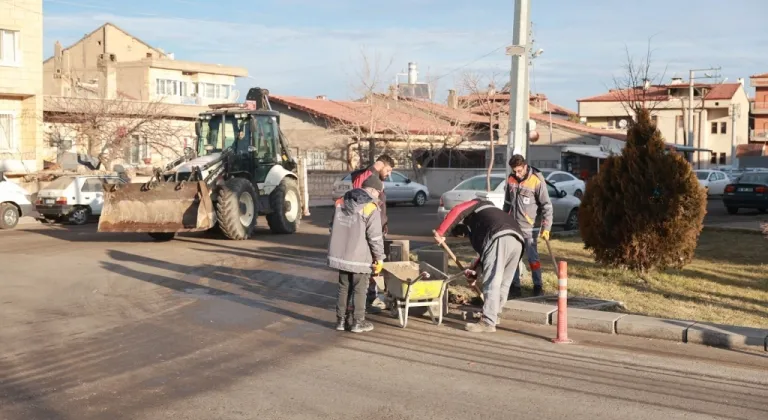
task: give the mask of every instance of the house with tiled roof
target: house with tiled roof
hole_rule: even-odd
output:
[[[689,83],[674,77],[668,85],[647,85],[624,89],[612,89],[602,94],[578,100],[578,113],[580,121],[593,128],[625,133],[629,122],[632,118],[628,104],[635,102],[644,102],[647,107],[652,108],[652,118],[668,144],[687,146],[689,106],[693,106],[693,148],[697,150],[687,155],[697,168],[704,168],[733,164],[733,151],[738,145],[749,143],[749,99],[745,91],[743,79],[739,79],[739,83],[720,83],[714,84],[694,83],[693,103],[691,104]]]
[[[312,98],[271,94],[270,101],[272,108],[281,113],[281,127],[296,153],[307,158],[308,170],[350,170],[368,162],[377,155],[385,152],[394,156],[403,165],[410,166],[411,156],[430,156],[423,159],[429,163],[433,162],[438,156],[454,150],[464,158],[473,154],[483,155],[472,159],[480,161],[480,167],[484,164],[486,144],[477,138],[477,126],[485,123],[478,116],[431,102],[415,100],[392,100],[386,95],[371,95],[367,98],[355,101],[330,99],[323,95]]]

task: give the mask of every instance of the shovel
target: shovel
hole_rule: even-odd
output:
[[[462,272],[466,270],[444,240],[441,244],[442,248],[447,252],[451,259],[455,262],[457,266]],[[477,287],[476,283],[471,286],[474,291],[479,295],[480,299],[484,302],[484,297],[481,290]],[[433,233],[436,237],[438,236],[437,232],[433,229]]]
[[[550,241],[547,239],[545,239],[546,247],[547,245],[548,252],[552,260],[554,266],[555,272],[558,277],[558,279],[560,278],[559,267],[551,248]]]

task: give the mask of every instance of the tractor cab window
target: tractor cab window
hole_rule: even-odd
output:
[[[236,153],[247,153],[251,144],[251,121],[248,117],[237,121],[237,127],[236,131],[237,141],[235,149]]]
[[[238,117],[231,115],[224,117],[221,115],[214,115],[209,117],[205,117],[200,121],[201,125],[198,152],[199,155],[207,155],[213,153],[219,153],[228,148],[234,148],[236,152],[247,152],[251,142],[250,127],[248,116]]]
[[[256,150],[259,160],[264,161],[274,161],[276,153],[277,135],[271,116],[255,115],[254,146]]]

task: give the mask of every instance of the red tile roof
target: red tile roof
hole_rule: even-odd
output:
[[[372,107],[365,102],[343,101],[275,95],[270,95],[270,100],[314,115],[358,127],[363,131],[368,132],[371,118],[373,113],[374,126],[373,131],[380,134],[389,133],[406,133],[416,135],[448,135],[459,134],[463,131],[460,126],[453,126],[448,122],[438,118],[431,119],[389,108],[385,106],[378,106]]]
[[[607,130],[592,127],[562,119],[555,118],[551,119],[552,125],[565,129],[593,135],[609,137],[615,139],[626,141],[627,135],[623,133]],[[538,122],[545,124],[549,124],[551,118],[546,114],[530,113],[530,118]],[[540,129],[538,131],[540,132],[544,129]]]
[[[768,144],[750,143],[752,144],[747,144],[737,145],[736,150],[736,157],[755,156],[768,156]]]
[[[678,84],[676,85],[668,85],[652,86],[647,90],[636,88],[632,89],[612,90],[607,93],[577,100],[577,102],[618,102],[624,100],[639,100],[644,98],[648,101],[664,101],[669,100],[669,89],[687,89],[690,87],[686,84]],[[710,89],[705,98],[707,100],[720,100],[731,99],[741,86],[739,83],[723,83],[719,84],[695,84],[694,86],[698,88],[708,88]]]
[[[750,78],[768,78],[768,73],[764,73],[762,74],[758,74],[750,76]]]

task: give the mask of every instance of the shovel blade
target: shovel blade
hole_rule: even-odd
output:
[[[105,185],[104,204],[98,226],[98,232],[191,232],[207,230],[214,226],[214,211],[208,187],[203,181],[196,182],[161,182],[148,186],[142,183],[136,183],[117,186]]]

